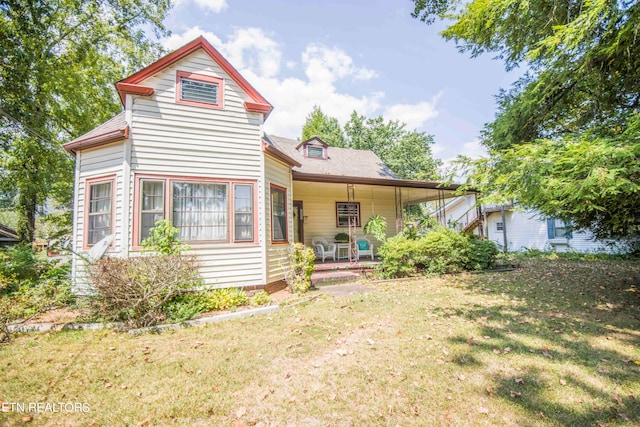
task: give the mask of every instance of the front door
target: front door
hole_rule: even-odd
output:
[[[294,234],[294,238],[296,243],[304,243],[304,226],[303,205],[303,201],[293,201],[293,212]]]

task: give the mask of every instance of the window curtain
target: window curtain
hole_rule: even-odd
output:
[[[227,185],[223,184],[195,183],[173,182],[173,225],[180,230],[179,236],[182,241],[213,241],[226,240],[228,235],[227,224],[228,206]]]
[[[253,185],[235,185],[234,190],[234,228],[234,239],[237,241],[254,241],[253,206]]]
[[[155,222],[164,219],[164,181],[142,181],[142,200],[140,241],[146,239],[149,235],[149,230],[155,226]]]

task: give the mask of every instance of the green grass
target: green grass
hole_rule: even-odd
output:
[[[404,425],[571,426],[640,425],[640,262],[625,260],[524,259],[514,272],[457,275],[373,285],[377,291],[341,298],[322,297],[270,316],[249,318],[203,327],[135,337],[110,331],[20,335],[14,342],[0,347],[0,400],[7,402],[87,402],[89,413],[31,413],[36,425],[235,425],[238,419],[245,425]],[[18,425],[25,413],[0,413],[0,424]]]

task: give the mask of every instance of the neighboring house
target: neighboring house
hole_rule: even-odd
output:
[[[180,239],[192,248],[191,253],[197,256],[203,280],[211,287],[260,287],[281,285],[287,244],[296,241],[308,243],[317,235],[332,241],[335,234],[347,230],[349,220],[355,227],[355,233],[362,237],[362,226],[372,214],[379,214],[388,219],[390,235],[401,229],[403,207],[410,204],[450,197],[457,186],[440,186],[438,182],[400,180],[371,152],[329,147],[317,138],[303,142],[265,135],[262,127],[273,107],[202,36],[116,84],[125,110],[97,128],[64,145],[76,157],[73,244],[75,253],[85,253],[105,236],[116,235],[107,253],[113,256],[134,256],[142,250],[140,244],[158,219],[169,219],[180,231]],[[88,284],[85,264],[78,255],[73,257],[73,281],[76,292],[86,292]]]
[[[0,224],[0,247],[5,247],[13,245],[20,241],[19,237],[16,231],[4,225]]]
[[[557,218],[546,218],[536,211],[516,209],[513,205],[482,205],[479,213],[476,204],[476,198],[472,195],[458,197],[450,200],[433,215],[435,217],[439,215],[442,223],[462,231],[472,231],[476,234],[482,233],[484,237],[493,241],[501,247],[507,246],[508,251],[522,251],[528,249],[563,252],[573,251],[586,253],[593,252],[615,252],[624,250],[611,242],[596,240],[591,232],[584,230],[571,230],[570,225]]]

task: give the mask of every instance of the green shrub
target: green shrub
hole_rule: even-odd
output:
[[[38,258],[30,245],[21,244],[0,249],[0,342],[10,340],[8,324],[16,320],[28,318],[53,307],[69,304],[73,299],[70,288],[70,262],[48,261]]]
[[[286,282],[290,290],[297,293],[304,293],[312,286],[311,277],[315,269],[315,254],[312,248],[307,247],[300,243],[296,243],[290,245],[287,251],[288,264],[280,265],[284,272]]]
[[[192,319],[197,316],[197,315],[207,311],[205,299],[202,292],[186,292],[178,295],[165,303],[162,309],[166,314],[168,320],[176,322],[180,322]]]
[[[165,255],[179,255],[182,251],[190,249],[187,245],[182,245],[178,237],[179,229],[175,227],[167,220],[161,220],[156,222],[149,232],[149,237],[142,241],[141,244],[147,251],[151,251]]]
[[[220,288],[222,289],[217,289],[203,293],[202,297],[204,301],[205,311],[209,311],[226,310],[235,307],[246,305],[249,303],[249,298],[243,290],[238,288]]]
[[[386,240],[379,249],[378,254],[382,260],[382,264],[378,267],[378,271],[381,276],[387,278],[404,277],[415,273],[417,269],[414,256],[417,252],[417,241],[400,234]]]
[[[473,270],[489,268],[494,265],[498,251],[494,243],[490,241],[483,241],[474,236],[459,233],[453,230],[438,226],[427,232],[421,237],[415,237],[411,235],[402,234],[386,240],[378,252],[383,261],[378,271],[383,277],[390,278],[409,276],[421,272],[432,274],[454,273],[464,270]]]
[[[258,292],[250,298],[250,305],[255,306],[260,306],[268,304],[272,302],[272,299],[267,292],[263,290]]]
[[[487,239],[483,240],[474,235],[469,235],[470,247],[468,253],[468,258],[465,267],[468,270],[484,270],[489,269],[495,266],[499,252],[497,245],[492,241]]]
[[[18,244],[0,250],[0,275],[4,277],[6,281],[4,286],[0,291],[6,294],[16,292],[22,285],[35,285],[38,281],[40,274],[50,268],[49,263],[38,259],[31,246],[26,244]]]

